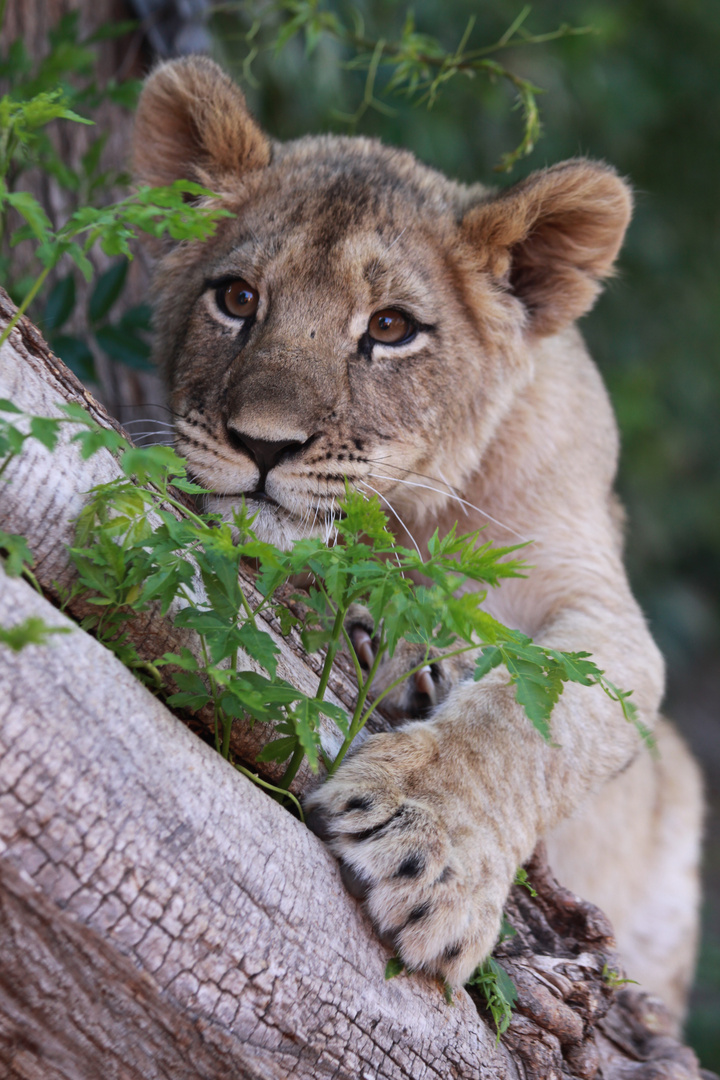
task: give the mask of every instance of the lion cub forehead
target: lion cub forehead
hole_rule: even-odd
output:
[[[313,193],[318,200],[353,203],[359,213],[369,210],[379,213],[389,205],[397,209],[403,204],[423,213],[455,215],[464,202],[465,187],[417,160],[410,151],[384,146],[380,141],[363,137],[335,136],[306,136],[284,144],[274,143],[269,173],[285,190],[294,188],[305,193]]]

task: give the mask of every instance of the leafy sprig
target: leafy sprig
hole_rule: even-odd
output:
[[[227,211],[215,205],[195,206],[186,202],[186,196],[212,198],[212,192],[191,181],[178,180],[166,187],[141,187],[132,195],[118,202],[101,208],[88,206],[76,210],[60,228],[55,231],[38,201],[27,193],[21,202],[0,182],[0,212],[6,202],[13,200],[12,205],[25,219],[27,224],[14,232],[12,242],[34,238],[37,244],[35,253],[43,268],[28,290],[17,311],[0,336],[0,346],[4,343],[41,288],[51,270],[67,255],[90,281],[95,271],[87,256],[97,242],[106,255],[132,257],[130,242],[139,230],[157,238],[167,234],[175,240],[205,240],[214,233],[218,220],[229,215]]]
[[[468,981],[468,985],[478,990],[483,996],[486,1006],[492,1017],[496,1029],[498,1041],[507,1030],[512,1019],[513,1008],[518,996],[514,982],[501,963],[489,956],[475,971]]]
[[[366,80],[362,99],[353,114],[335,113],[339,118],[354,127],[369,109],[392,114],[385,98],[392,94],[401,94],[417,103],[432,107],[442,89],[459,76],[470,78],[483,76],[491,81],[504,81],[512,88],[522,119],[523,131],[519,144],[501,158],[496,170],[507,172],[523,157],[531,153],[540,135],[541,128],[537,97],[541,90],[497,59],[498,55],[509,49],[545,44],[564,38],[592,33],[593,27],[574,27],[564,22],[555,30],[539,34],[530,34],[525,25],[532,9],[526,5],[497,41],[480,47],[469,48],[475,25],[475,16],[470,17],[455,47],[449,50],[437,38],[418,30],[412,10],[408,10],[399,38],[394,41],[367,35],[360,10],[351,6],[347,18],[327,8],[318,0],[275,0],[258,13],[253,6],[253,20],[246,37],[249,48],[243,66],[244,77],[253,82],[252,64],[264,47],[278,54],[296,35],[304,38],[306,54],[312,54],[324,37],[334,40],[350,55],[345,68],[366,71]],[[229,2],[221,7],[226,12],[241,11],[247,4]],[[387,76],[380,87],[382,71]]]

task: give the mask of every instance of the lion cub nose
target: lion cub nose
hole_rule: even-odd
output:
[[[229,429],[232,440],[236,447],[243,449],[254,460],[263,476],[283,460],[302,448],[305,444],[299,441],[268,441],[254,438],[245,434]]]

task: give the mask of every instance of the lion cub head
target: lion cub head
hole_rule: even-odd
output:
[[[404,152],[365,138],[321,136],[280,144],[263,133],[248,112],[242,93],[211,60],[194,58],[164,64],[149,77],[140,100],[135,131],[134,161],[137,180],[155,185],[185,177],[214,190],[231,213],[208,243],[179,244],[162,257],[155,274],[157,353],[169,380],[179,448],[198,480],[215,492],[208,507],[229,515],[242,496],[258,511],[258,534],[283,546],[299,536],[330,532],[345,478],[367,495],[377,493],[407,526],[437,512],[482,464],[483,455],[514,398],[533,377],[533,342],[560,331],[590,308],[618,252],[630,212],[629,190],[610,168],[578,159],[543,171],[502,192],[456,184]]]

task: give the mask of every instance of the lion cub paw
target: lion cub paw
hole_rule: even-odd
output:
[[[382,663],[373,682],[372,694],[375,698],[394,683],[398,682],[383,699],[382,711],[392,719],[426,719],[445,701],[453,687],[472,674],[473,662],[466,653],[457,657],[445,658],[441,650],[434,648],[427,650],[421,645],[400,641],[393,656]],[[367,670],[372,666],[377,646],[372,618],[362,605],[352,604],[348,612],[345,627],[361,666]]]
[[[308,823],[339,859],[343,879],[350,893],[363,900],[382,941],[395,950],[410,970],[421,970],[445,978],[451,985],[461,985],[490,951],[499,933],[503,907],[516,866],[512,856],[497,850],[494,831],[468,808],[463,794],[452,795],[452,778],[444,775],[431,725],[413,725],[411,729],[372,736],[331,778],[307,799]]]

